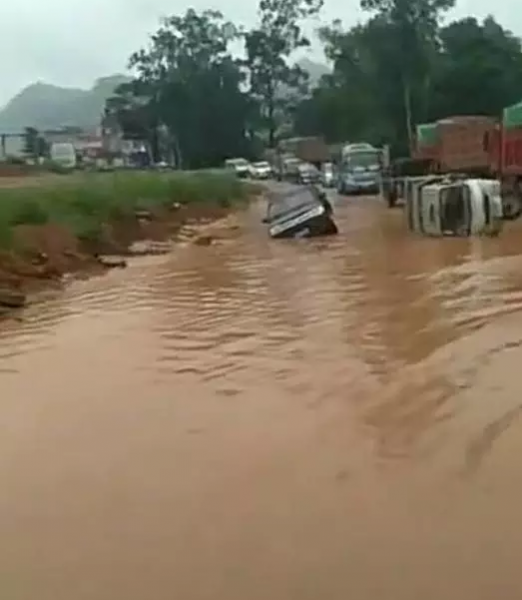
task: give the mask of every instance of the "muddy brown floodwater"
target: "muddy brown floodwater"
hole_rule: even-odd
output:
[[[407,235],[400,212],[389,212],[375,200],[341,200],[337,210],[341,233],[336,239],[269,243],[259,222],[260,207],[252,207],[239,238],[209,248],[189,247],[163,258],[137,259],[128,269],[70,286],[65,292],[29,309],[22,320],[0,325],[0,598],[7,600],[483,600],[522,598],[522,375],[522,225],[514,223],[499,240],[427,240]]]

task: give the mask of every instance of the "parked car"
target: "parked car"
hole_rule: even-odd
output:
[[[272,175],[272,169],[270,165],[267,161],[262,161],[251,164],[249,168],[249,172],[250,176],[254,179],[269,179]]]
[[[302,164],[301,160],[295,157],[287,157],[282,160],[281,167],[281,172],[280,176],[282,180],[290,181],[294,183],[299,183],[299,173],[300,165]]]
[[[245,178],[249,176],[250,172],[250,163],[246,159],[242,158],[233,158],[225,161],[225,168],[230,171],[231,171],[241,178]]]
[[[321,172],[321,182],[323,186],[328,188],[336,186],[336,174],[334,165],[330,162],[327,162],[322,165]]]
[[[333,218],[333,209],[325,194],[313,186],[308,187],[310,188],[294,190],[271,201],[267,209],[267,216],[263,220],[269,227],[269,235],[273,238],[294,238],[311,237],[337,234],[338,230]]]

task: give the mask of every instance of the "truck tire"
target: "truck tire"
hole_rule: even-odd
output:
[[[389,208],[393,208],[396,206],[398,198],[397,191],[396,189],[390,189],[388,192],[386,197],[388,206]]]

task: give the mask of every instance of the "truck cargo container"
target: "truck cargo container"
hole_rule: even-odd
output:
[[[415,136],[415,145],[414,158],[420,160],[438,160],[439,152],[439,131],[437,122],[432,123],[417,124]]]
[[[414,158],[418,160],[432,160],[434,164],[433,170],[437,172],[468,172],[483,175],[489,174],[491,170],[490,155],[484,141],[495,129],[497,121],[491,117],[479,116],[455,116],[442,119],[434,123],[418,126]]]
[[[497,127],[497,120],[491,117],[479,116],[465,116],[445,119],[438,121],[439,137],[439,148],[438,163],[440,172],[462,172],[484,176],[492,174],[491,158],[485,141]]]
[[[330,155],[329,148],[325,141],[322,137],[297,137],[279,141],[278,150],[279,154],[291,154],[304,162],[310,163],[320,168],[321,164],[328,161]]]
[[[472,175],[477,177],[497,179],[502,183],[502,192],[506,218],[516,218],[522,213],[522,102],[504,109],[501,119],[481,115],[449,117],[430,124],[419,125],[416,132],[417,136],[414,154],[414,159],[431,161],[426,173],[443,174],[447,173]]]
[[[514,105],[506,108],[503,112],[502,125],[500,128],[500,169],[505,176],[513,176],[520,180],[522,177],[522,101]],[[492,147],[492,155],[495,153]]]

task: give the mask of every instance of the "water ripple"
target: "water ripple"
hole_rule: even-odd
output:
[[[477,574],[492,572],[499,551],[479,553],[480,541],[513,537],[503,579],[516,585],[520,539],[513,533],[522,494],[518,476],[522,343],[522,245],[519,224],[511,224],[498,240],[423,240],[406,234],[401,215],[370,200],[336,201],[341,235],[329,240],[271,243],[258,223],[259,206],[244,214],[245,234],[227,243],[208,248],[182,248],[169,256],[133,261],[128,269],[74,284],[0,327],[0,469],[4,493],[0,495],[1,563],[11,597],[65,600],[80,581],[86,583],[84,598],[139,600],[152,594],[158,600],[228,598],[381,598],[373,568],[376,560],[384,591],[396,598],[480,597],[483,582]],[[472,554],[480,568],[452,575],[452,566]],[[449,575],[434,581],[426,566],[444,564]],[[395,541],[386,561],[381,555],[390,539]]]

